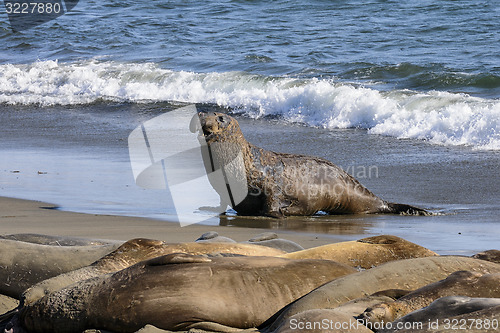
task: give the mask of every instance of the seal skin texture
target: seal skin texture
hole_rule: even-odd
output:
[[[135,332],[147,324],[166,330],[188,330],[194,328],[216,331],[226,331],[230,328],[247,328],[256,327],[286,305],[331,280],[356,272],[354,268],[327,260],[295,260],[271,257],[240,257],[210,258],[185,254],[172,254],[144,261],[118,272],[83,281],[53,293],[20,310],[20,322],[22,327],[30,332],[57,332],[61,333],[80,332],[88,328],[103,329],[118,332]]]
[[[245,177],[248,194],[241,203],[227,203],[240,215],[251,215],[276,217],[312,215],[320,211],[330,214],[366,214],[385,213],[415,215],[429,215],[427,211],[413,206],[386,202],[372,193],[346,172],[331,162],[321,158],[302,155],[272,152],[258,147],[248,142],[244,137],[237,121],[227,114],[212,112],[208,113],[200,112],[198,116],[201,124],[200,139],[206,141],[209,150],[204,153],[210,155],[212,166],[228,166],[241,152],[243,163],[240,167],[233,167],[226,171],[231,179]],[[223,186],[212,184],[218,193]],[[206,165],[208,172],[210,167]]]
[[[285,252],[277,249],[249,244],[225,243],[174,243],[168,244],[162,241],[142,238],[138,238],[127,241],[114,251],[101,258],[90,265],[65,273],[56,276],[40,282],[32,286],[23,292],[21,299],[23,305],[29,305],[44,296],[61,289],[71,284],[102,275],[119,271],[145,260],[151,259],[160,256],[175,253],[183,253],[197,255],[216,253],[255,256],[276,256],[284,254]]]
[[[483,274],[479,272],[461,271],[456,271],[443,280],[428,285],[418,289],[408,294],[393,302],[387,303],[381,303],[365,310],[365,312],[359,316],[359,319],[368,322],[391,322],[404,316],[416,310],[421,309],[429,305],[436,300],[442,297],[458,295],[472,297],[500,297],[500,273],[492,274]]]

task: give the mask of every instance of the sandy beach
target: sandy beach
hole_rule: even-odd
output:
[[[185,242],[192,242],[206,232],[215,231],[222,235],[233,239],[239,242],[248,240],[258,234],[271,231],[267,229],[195,225],[181,227],[176,223],[144,218],[88,214],[60,211],[54,205],[42,202],[0,197],[0,231],[1,235],[20,233],[34,233],[58,236],[67,236],[119,240],[127,240],[139,237],[162,240],[170,243]],[[307,248],[340,241],[339,237],[335,238],[330,235],[310,234],[305,234],[283,231],[277,231],[278,236],[294,241]]]

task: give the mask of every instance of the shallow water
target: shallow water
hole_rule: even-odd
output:
[[[203,223],[265,228],[322,234],[342,235],[346,240],[381,234],[394,234],[428,247],[440,253],[471,254],[485,249],[496,248],[500,234],[499,202],[500,196],[500,178],[497,176],[500,154],[459,147],[436,146],[425,142],[370,135],[364,130],[328,130],[287,123],[276,119],[256,120],[239,116],[238,120],[247,139],[257,145],[274,151],[308,154],[327,158],[351,173],[374,193],[389,201],[412,204],[428,209],[438,214],[430,217],[374,215],[294,217],[281,220],[266,218],[249,218],[232,216],[209,219]],[[125,105],[95,105],[72,109],[71,113],[61,107],[54,107],[41,118],[36,110],[3,107],[0,118],[4,134],[0,173],[2,195],[48,201],[59,205],[61,209],[91,213],[142,216],[176,221],[175,210],[168,192],[161,190],[146,190],[135,185],[128,155],[127,138],[131,130],[142,121],[155,116],[175,106],[165,104],[160,106],[124,104]],[[72,126],[76,118],[87,125],[76,130]],[[206,109],[218,110],[206,105]]]

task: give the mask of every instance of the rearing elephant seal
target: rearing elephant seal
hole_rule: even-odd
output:
[[[391,203],[383,200],[372,193],[346,172],[331,162],[320,158],[301,155],[271,152],[255,146],[245,139],[236,120],[228,115],[214,112],[206,113],[200,112],[198,116],[200,120],[201,128],[203,134],[199,139],[206,140],[212,164],[225,166],[230,165],[238,154],[242,154],[244,166],[237,168],[231,167],[225,170],[229,179],[237,179],[242,176],[243,170],[246,175],[246,185],[248,189],[248,195],[239,203],[230,204],[240,215],[264,215],[274,217],[280,217],[294,215],[312,215],[320,211],[332,214],[386,213],[418,215],[424,215],[428,214],[425,210],[408,205]]]

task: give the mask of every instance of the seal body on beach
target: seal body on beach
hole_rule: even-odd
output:
[[[5,239],[0,239],[0,293],[11,297],[18,298],[26,289],[39,282],[50,278],[88,265],[119,247],[120,243],[111,243],[103,245],[73,246],[56,246]]]
[[[410,313],[399,319],[393,323],[404,322],[411,322],[428,323],[432,321],[441,320],[452,317],[458,316],[496,307],[500,307],[500,298],[473,298],[465,296],[448,296],[437,299],[428,306]],[[389,329],[385,330],[381,332],[392,332],[395,330]],[[397,328],[397,324],[392,326]]]
[[[500,250],[488,250],[476,254],[472,256],[473,258],[485,260],[493,262],[500,263]]]
[[[331,162],[321,158],[302,155],[272,152],[258,147],[248,142],[244,137],[236,120],[227,114],[211,112],[207,113],[199,112],[199,116],[202,132],[201,139],[205,140],[209,148],[212,164],[223,165],[230,165],[237,155],[241,154],[244,165],[226,170],[227,178],[236,179],[244,174],[249,194],[239,203],[228,203],[239,215],[262,215],[274,217],[279,217],[295,215],[312,215],[320,211],[332,214],[355,214],[386,213],[419,215],[428,214],[425,210],[408,205],[391,203],[383,200],[372,193],[346,172]],[[225,187],[213,186],[217,190]]]
[[[284,239],[279,238],[277,234],[272,232],[267,232],[258,235],[248,240],[246,243],[257,245],[265,246],[275,248],[282,250],[286,252],[293,252],[303,250],[305,249],[302,246],[290,240]]]
[[[253,256],[276,256],[284,254],[286,252],[276,249],[257,245],[234,243],[166,243],[162,241],[142,238],[138,238],[127,241],[114,251],[108,254],[89,265],[51,278],[40,282],[32,286],[22,294],[22,300],[23,304],[30,304],[50,293],[61,289],[71,284],[91,278],[118,271],[124,269],[142,261],[154,258],[160,256],[175,253],[185,253],[194,255],[209,254],[229,254]]]
[[[295,260],[271,257],[238,257],[210,258],[177,253],[144,261],[115,273],[83,281],[51,294],[20,310],[19,322],[28,332],[80,332],[88,328],[105,329],[118,332],[134,332],[148,324],[166,330],[187,330],[194,328],[216,331],[228,331],[232,328],[249,328],[258,326],[284,306],[323,284],[336,278],[356,272],[354,268],[327,260]]]
[[[383,333],[446,333],[462,331],[469,333],[497,333],[500,320],[500,305],[491,306],[500,300],[493,298],[487,299],[483,298],[453,297],[445,297],[436,301],[428,307],[410,314],[392,323],[391,329],[386,328],[378,332]],[[407,325],[408,328],[397,329],[398,322],[401,327],[405,327],[404,323],[415,322],[424,324],[419,327],[415,325]],[[469,325],[462,325],[467,322]],[[421,321],[420,318],[426,318]]]
[[[355,267],[359,267],[367,269],[377,266],[390,261],[422,257],[437,256],[436,253],[416,244],[405,240],[396,236],[388,235],[380,235],[361,239],[356,241],[352,241],[329,244],[282,255],[282,257],[294,259],[324,259],[337,261]]]
[[[412,292],[404,296],[393,302],[378,304],[367,309],[359,318],[364,321],[372,323],[377,322],[391,322],[412,312],[430,305],[434,301],[442,297],[458,295],[472,297],[500,297],[500,273],[492,274],[481,274],[480,272],[458,271],[452,274],[445,279],[428,285]]]
[[[433,256],[429,257],[392,261],[370,269],[336,279],[316,289],[305,296],[287,306],[286,308],[263,325],[264,332],[271,332],[295,314],[311,309],[334,309],[347,302],[355,299],[390,289],[414,290],[444,279],[449,276],[451,272],[466,270],[482,273],[500,273],[500,265],[495,263],[466,257],[454,256]]]
[[[104,240],[88,238],[73,237],[63,236],[58,236],[38,234],[24,233],[18,234],[12,234],[8,235],[0,236],[0,239],[6,239],[30,243],[43,245],[60,246],[95,246],[115,244],[118,246],[122,244],[122,241],[110,240]]]

